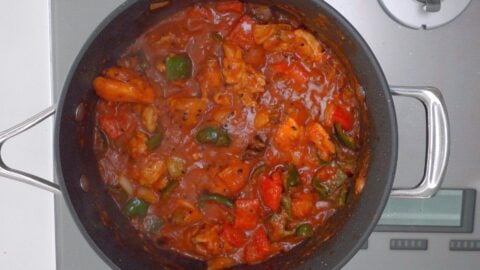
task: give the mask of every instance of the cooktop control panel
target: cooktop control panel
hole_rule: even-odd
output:
[[[347,265],[344,269],[385,269],[386,264],[391,269],[480,269],[480,208],[476,199],[476,191],[480,190],[480,144],[476,143],[480,135],[479,121],[480,81],[480,26],[480,1],[471,1],[457,17],[446,25],[433,29],[414,29],[403,26],[387,14],[381,2],[358,0],[344,1],[326,0],[350,21],[366,40],[377,57],[391,85],[432,86],[440,89],[445,99],[450,119],[451,133],[451,153],[447,172],[442,189],[433,199],[407,199],[391,198],[375,231],[363,247]],[[120,0],[106,0],[100,1],[52,0],[54,94],[58,97],[70,66],[81,47],[95,27],[114,9],[124,2]],[[398,119],[399,131],[399,155],[395,186],[402,187],[415,186],[423,176],[426,144],[425,110],[419,102],[397,96],[394,100]],[[62,198],[58,197],[56,201],[56,236],[58,269],[108,269],[107,265],[90,248],[74,224]],[[452,0],[443,0],[442,5],[446,7]]]

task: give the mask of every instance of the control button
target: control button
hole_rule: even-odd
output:
[[[480,240],[450,240],[450,244],[449,247],[451,251],[480,251]]]
[[[393,250],[427,250],[428,246],[428,240],[426,239],[391,239],[390,242],[390,249]]]

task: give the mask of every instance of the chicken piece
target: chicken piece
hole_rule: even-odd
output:
[[[146,135],[142,132],[138,132],[129,140],[128,145],[128,151],[131,157],[136,158],[138,158],[142,156],[146,153],[147,153],[148,148],[146,143],[148,139]]]
[[[318,61],[322,59],[324,49],[320,43],[313,34],[309,32],[302,29],[298,29],[294,31],[294,33],[296,38],[295,41],[296,48],[299,53],[310,58],[314,61]]]
[[[136,180],[143,186],[151,186],[161,179],[162,176],[166,173],[166,169],[165,162],[158,156],[154,154],[150,154],[146,159],[140,161],[134,168],[136,176]]]
[[[238,88],[243,88],[246,92],[251,93],[260,93],[265,91],[266,79],[264,75],[260,72],[259,73],[256,69],[249,65],[246,65],[246,71],[243,78],[242,82],[244,83]]]
[[[153,106],[148,106],[143,109],[142,114],[142,122],[143,126],[147,129],[148,132],[153,133],[157,129],[157,125],[158,117],[156,108]]]
[[[207,60],[206,66],[203,70],[198,76],[198,81],[200,82],[200,86],[202,93],[202,97],[207,97],[209,93],[216,93],[221,87],[223,83],[221,67],[216,59]]]
[[[270,119],[269,118],[269,113],[265,108],[264,110],[260,110],[256,115],[254,121],[254,125],[256,129],[259,129],[265,126],[269,123]]]
[[[222,228],[220,225],[211,225],[207,224],[204,228],[201,228],[197,234],[191,240],[194,245],[196,251],[200,254],[210,257],[218,255],[222,253],[224,249],[224,244],[220,237],[221,232]]]
[[[175,40],[175,35],[172,33],[167,33],[167,34],[162,36],[156,40],[154,42],[155,46],[162,47],[166,47],[171,46],[174,44]]]
[[[274,141],[279,149],[283,151],[289,151],[295,148],[297,144],[303,136],[304,131],[302,126],[301,128],[296,121],[292,117],[287,117],[280,125],[275,134]]]
[[[293,33],[290,25],[284,24],[268,24],[264,25],[254,25],[253,30],[254,39],[257,44],[262,45],[265,50],[272,52],[279,52],[294,51],[294,42],[295,37]]]
[[[227,196],[236,194],[238,192],[246,185],[250,169],[250,167],[248,164],[238,161],[234,161],[228,165],[228,166],[218,173],[216,180],[212,182],[210,190],[213,192],[222,194]]]
[[[151,204],[158,202],[159,198],[158,194],[153,191],[152,189],[141,186],[136,191],[136,196],[145,201],[146,201]]]
[[[291,202],[292,206],[292,213],[294,217],[299,218],[305,218],[311,215],[312,212],[314,208],[314,197],[312,193],[305,193],[301,192],[303,193],[294,193],[292,196]]]
[[[219,123],[222,124],[227,122],[228,120],[229,119],[234,116],[235,112],[233,111],[231,107],[221,106],[220,108],[220,106],[216,108],[211,112],[214,120]]]
[[[319,151],[319,155],[322,160],[327,161],[331,160],[332,156],[336,151],[335,146],[331,140],[329,135],[325,129],[318,123],[310,123],[307,127],[307,134],[308,140],[314,143],[316,147]]]
[[[201,215],[200,210],[191,203],[185,200],[179,199],[176,202],[176,206],[174,211],[172,215],[172,223],[178,225],[184,225],[191,224],[198,221],[202,218],[202,213]]]
[[[257,44],[262,45],[265,50],[273,52],[295,52],[312,59],[314,61],[318,61],[322,59],[324,48],[316,38],[316,37],[306,30],[300,29],[292,31],[291,26],[284,24],[268,24],[264,25],[255,25],[253,29],[254,39]]]
[[[185,125],[190,126],[195,125],[199,120],[199,118],[204,110],[206,109],[207,105],[207,98],[174,98],[169,101],[170,108],[173,114],[180,114],[180,119]]]
[[[226,42],[223,46],[224,51],[223,68],[223,73],[226,83],[231,84],[236,84],[240,83],[246,71],[246,65],[243,60],[243,56],[241,48],[233,44]]]
[[[218,92],[214,94],[213,99],[215,103],[219,105],[230,106],[232,105],[232,97],[230,93],[226,92]]]
[[[247,107],[255,107],[257,104],[255,96],[253,93],[241,91],[239,94],[240,101],[243,102],[241,103]]]
[[[228,42],[224,44],[224,49],[225,57],[223,61],[223,73],[226,83],[232,85],[234,90],[241,95],[241,99],[244,104],[248,106],[255,104],[253,94],[260,93],[265,91],[266,80],[265,76],[250,65],[246,64],[243,58],[243,54],[241,48]]]
[[[130,69],[114,67],[109,69],[105,72],[104,77],[100,76],[95,78],[93,82],[93,87],[97,95],[108,101],[121,102],[128,102],[149,104],[154,102],[155,98],[155,92],[149,83]]]

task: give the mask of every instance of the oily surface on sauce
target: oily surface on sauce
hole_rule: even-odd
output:
[[[220,269],[243,263],[256,264],[289,249],[310,237],[315,230],[322,230],[322,224],[344,205],[349,192],[353,192],[354,180],[360,168],[359,154],[361,146],[360,108],[364,105],[355,97],[359,87],[331,51],[297,22],[267,7],[236,2],[222,2],[197,5],[186,9],[161,22],[136,40],[114,67],[107,69],[93,81],[94,90],[100,97],[96,109],[95,149],[100,173],[108,191],[134,226],[159,244],[190,256],[208,261],[209,269]]]

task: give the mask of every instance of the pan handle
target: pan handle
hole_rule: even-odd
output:
[[[418,198],[429,198],[435,195],[440,188],[445,174],[449,156],[450,144],[450,135],[448,115],[445,103],[442,94],[437,88],[431,87],[414,87],[392,86],[390,88],[392,94],[395,95],[415,98],[422,102],[426,109],[427,121],[427,155],[424,176],[421,182],[415,188],[409,189],[394,189],[390,195],[397,197]]]
[[[4,143],[11,138],[31,128],[44,120],[55,113],[56,108],[52,106],[33,116],[21,123],[15,126],[4,131],[0,132],[0,176],[23,182],[42,189],[55,193],[61,193],[59,185],[42,178],[32,175],[28,173],[10,168],[3,162],[1,155],[1,149]]]

